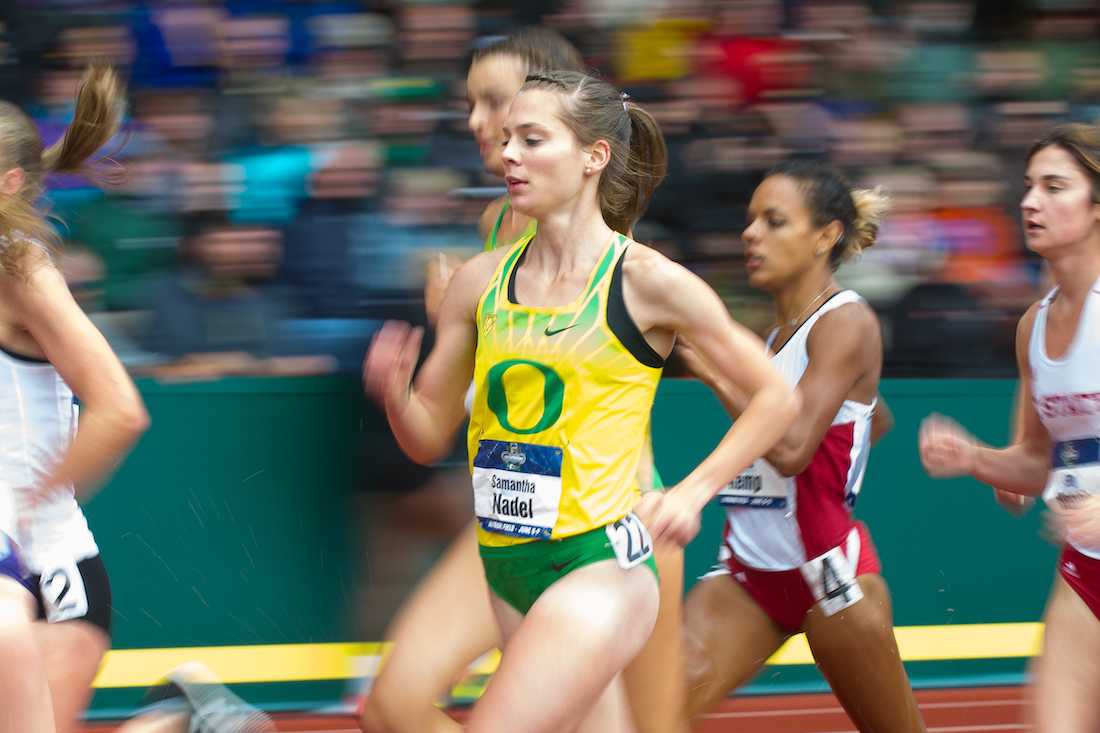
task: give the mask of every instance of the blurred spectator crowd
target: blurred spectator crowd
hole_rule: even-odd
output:
[[[133,370],[169,378],[200,378],[234,374],[305,374],[356,369],[370,334],[383,317],[423,320],[421,294],[425,262],[441,251],[464,257],[480,249],[476,219],[502,185],[483,172],[476,145],[466,129],[464,79],[469,52],[479,42],[532,22],[554,26],[577,44],[590,64],[657,115],[669,141],[672,170],[635,235],[695,270],[722,294],[735,316],[759,332],[772,321],[767,301],[746,287],[739,237],[750,193],[765,169],[789,156],[826,157],[861,185],[883,185],[894,203],[877,245],[840,272],[843,282],[860,290],[881,314],[886,335],[888,376],[1012,375],[1014,319],[1044,288],[1044,272],[1023,246],[1018,211],[1026,149],[1052,123],[1068,120],[1100,122],[1100,17],[1091,1],[533,0],[462,2],[451,0],[8,0],[0,10],[0,95],[26,106],[50,142],[64,129],[81,69],[92,59],[113,62],[128,79],[130,102],[126,128],[111,153],[128,169],[125,183],[102,190],[79,178],[54,180],[48,199],[66,243],[62,264],[77,295]]]

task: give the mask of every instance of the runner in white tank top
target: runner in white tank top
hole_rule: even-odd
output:
[[[61,140],[46,150],[32,122],[16,106],[0,102],[0,162],[0,349],[44,363],[32,363],[3,353],[0,357],[0,499],[9,529],[14,506],[15,532],[33,572],[58,564],[56,584],[31,582],[30,608],[42,609],[40,587],[47,589],[46,605],[70,619],[88,615],[91,603],[74,563],[74,556],[98,552],[72,496],[73,486],[92,490],[113,470],[148,421],[136,391],[109,346],[74,301],[50,254],[56,235],[35,206],[48,172],[79,172],[87,157],[117,132],[122,110],[120,87],[113,71],[96,67],[84,77],[73,112],[74,123]],[[18,635],[29,649],[3,649],[0,678],[0,733],[69,733],[90,696],[90,684],[110,640],[102,629],[86,623],[37,624],[5,611],[0,632],[6,648]],[[73,439],[77,417],[68,383],[86,399],[89,428]],[[109,603],[98,607],[109,614]]]
[[[1039,733],[1092,733],[1100,729],[1100,534],[1100,517],[1100,253],[1100,128],[1083,125],[1058,126],[1032,148],[1027,158],[1026,193],[1021,205],[1028,247],[1045,259],[1058,286],[1021,318],[1015,339],[1020,381],[1014,444],[1000,450],[984,446],[953,421],[937,416],[927,418],[921,428],[920,453],[927,472],[936,477],[969,475],[1004,492],[1027,497],[1043,496],[1065,543],[1045,616],[1043,652],[1033,665],[1034,719]]]
[[[0,349],[0,433],[5,436],[0,452],[0,485],[10,488],[9,494],[20,508],[20,520],[17,537],[26,564],[32,573],[39,575],[50,565],[59,562],[72,563],[98,555],[98,549],[70,484],[42,497],[36,490],[49,478],[51,469],[64,454],[76,433],[78,410],[72,391],[48,361],[25,357]]]
[[[53,258],[57,236],[33,205],[43,189],[43,176],[52,172],[82,172],[85,160],[117,132],[123,109],[123,89],[112,69],[95,66],[84,75],[73,112],[74,122],[59,142],[45,150],[32,122],[15,106],[0,102],[0,159],[9,169],[0,168],[0,482],[0,527],[14,528],[30,569],[20,578],[19,551],[0,533],[0,733],[72,733],[80,729],[80,719],[91,696],[91,685],[110,642],[111,601],[106,573],[76,497],[86,498],[110,476],[149,423],[139,393],[108,344],[74,300]],[[177,714],[138,717],[119,728],[120,733],[185,733],[191,721],[187,710],[211,709],[205,700],[219,705],[220,717],[203,729],[216,733],[247,733],[268,729],[267,725],[252,725],[252,710],[235,710],[235,701],[215,685],[206,685],[204,702],[192,703]],[[14,612],[13,602],[26,607],[26,614]],[[32,623],[35,603],[42,623]],[[74,392],[83,406],[79,418]]]
[[[842,544],[855,526],[851,513],[861,486],[870,451],[871,422],[876,400],[868,404],[845,399],[806,469],[796,476],[784,476],[765,459],[758,459],[750,470],[740,474],[719,496],[727,511],[725,545],[740,562],[757,569],[778,571],[802,567],[811,559]],[[854,291],[841,291],[828,298],[794,333],[783,345],[774,344],[777,328],[768,338],[769,349],[779,347],[771,359],[791,385],[797,385],[809,366],[807,342],[818,319],[840,307],[864,301]]]
[[[873,244],[885,203],[876,192],[855,190],[834,170],[823,165],[792,163],[773,170],[757,188],[749,207],[748,227],[743,234],[750,285],[768,291],[775,299],[779,325],[768,337],[773,363],[791,386],[797,385],[803,400],[802,413],[779,445],[730,482],[718,497],[728,513],[718,565],[693,588],[685,604],[688,716],[698,715],[752,677],[790,635],[804,630],[820,667],[859,730],[918,733],[925,730],[893,637],[889,597],[867,528],[853,519],[852,510],[863,482],[872,440],[890,427],[888,413],[876,397],[882,360],[881,334],[876,317],[858,293],[838,288],[832,273],[848,257]],[[742,398],[712,377],[708,381],[734,416],[740,413]],[[705,371],[696,358],[692,371]]]
[[[1058,293],[1057,287],[1043,299],[1035,313],[1028,351],[1032,377],[1031,391],[1034,408],[1052,440],[1051,471],[1043,493],[1043,500],[1057,509],[1070,509],[1086,497],[1100,494],[1100,279],[1087,293],[1075,334],[1066,352],[1059,359],[1047,355],[1047,316]],[[1067,543],[1078,552],[1100,561],[1100,537],[1090,537],[1074,543],[1071,537]]]

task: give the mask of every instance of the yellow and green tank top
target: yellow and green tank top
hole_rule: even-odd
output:
[[[625,516],[639,496],[638,466],[648,435],[650,414],[664,359],[651,348],[627,313],[622,294],[622,261],[631,239],[615,234],[577,298],[569,305],[537,307],[518,304],[515,295],[515,274],[535,234],[531,231],[510,247],[490,281],[477,306],[477,344],[474,377],[476,390],[469,421],[468,444],[480,543],[486,546],[511,545],[538,539],[561,539],[597,528]]]
[[[509,200],[505,200],[502,205],[501,210],[493,226],[487,235],[483,247],[483,251],[491,251],[496,249],[499,245],[497,238],[505,216],[510,206]],[[536,220],[531,220],[521,235],[516,241],[532,236],[536,230],[537,224]]]

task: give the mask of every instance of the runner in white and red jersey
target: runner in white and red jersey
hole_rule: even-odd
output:
[[[1041,733],[1091,733],[1100,729],[1100,496],[1100,127],[1066,124],[1055,128],[1029,151],[1022,211],[1028,248],[1043,257],[1057,286],[1024,314],[1016,332],[1016,350],[1020,381],[1016,413],[1018,423],[1012,445],[999,450],[982,445],[947,417],[931,416],[921,425],[920,455],[929,474],[939,477],[969,475],[996,488],[1001,495],[1009,492],[1025,497],[1043,496],[1065,545],[1045,614],[1043,654],[1032,665],[1035,729]]]
[[[723,571],[745,576],[742,584],[765,611],[785,629],[800,630],[805,613],[816,603],[812,584],[804,575],[810,561],[822,557],[824,604],[852,602],[859,590],[844,591],[857,575],[880,570],[879,562],[865,525],[853,518],[852,509],[862,484],[870,452],[872,424],[877,398],[868,403],[845,398],[806,467],[795,476],[786,476],[765,459],[758,459],[751,470],[739,475],[718,497],[728,512],[720,558]],[[861,297],[852,290],[840,290],[827,297],[782,345],[775,343],[774,332],[767,345],[774,350],[773,362],[791,384],[798,384],[810,365],[807,343],[819,319],[851,303],[866,307]],[[777,583],[775,574],[784,572],[785,582]]]
[[[877,394],[882,361],[881,329],[872,310],[857,293],[839,288],[833,274],[844,261],[873,244],[887,202],[877,191],[855,190],[837,171],[818,163],[789,163],[771,171],[754,193],[748,212],[748,227],[743,233],[750,284],[769,292],[775,299],[778,324],[767,339],[773,362],[790,384],[798,386],[804,404],[800,416],[781,444],[736,478],[718,495],[728,514],[718,564],[692,590],[685,605],[688,717],[696,717],[753,676],[790,635],[805,631],[816,661],[859,730],[905,733],[925,730],[893,637],[889,596],[869,533],[852,515],[873,440],[889,429],[890,416]],[[744,401],[733,389],[708,379],[730,412],[737,416]],[[693,372],[705,371],[705,365],[692,364]]]

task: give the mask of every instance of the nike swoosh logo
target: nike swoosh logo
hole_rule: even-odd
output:
[[[552,329],[548,326],[544,331],[544,335],[548,337],[552,336],[579,325],[575,323],[568,326],[562,328],[556,329]]]
[[[564,563],[558,564],[551,563],[550,565],[554,572],[559,572],[559,573],[567,567],[573,560]]]

